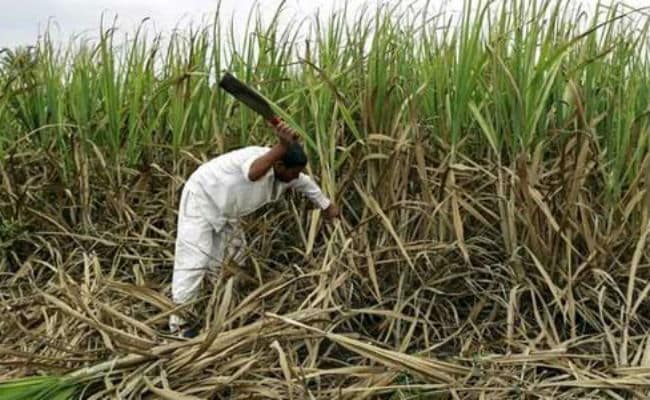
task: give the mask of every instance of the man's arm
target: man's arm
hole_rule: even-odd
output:
[[[248,170],[248,179],[253,182],[258,180],[267,174],[267,173],[272,167],[275,162],[281,160],[287,151],[287,146],[282,142],[272,147],[270,150],[253,161]]]
[[[289,186],[297,190],[302,193],[321,209],[325,211],[325,215],[329,218],[339,217],[339,210],[337,206],[330,201],[323,193],[319,187],[308,175],[301,173],[298,179],[294,180]]]
[[[265,175],[272,167],[275,162],[281,160],[286,153],[289,144],[297,139],[297,134],[288,126],[283,121],[280,124],[273,126],[280,140],[271,150],[258,158],[253,162],[248,170],[248,179],[255,182]]]

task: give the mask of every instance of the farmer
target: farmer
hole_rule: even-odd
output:
[[[208,268],[215,270],[230,256],[240,263],[245,238],[237,222],[239,218],[255,211],[267,203],[277,200],[289,188],[298,190],[324,211],[326,218],[336,218],[339,214],[338,207],[331,202],[309,176],[302,173],[307,163],[305,152],[298,142],[296,133],[283,122],[275,128],[280,141],[272,147],[250,146],[224,154],[200,166],[188,179],[183,189],[180,201],[172,285],[172,301],[178,305],[186,304],[195,298]],[[170,318],[169,327],[172,334],[193,338],[198,332],[195,326],[174,313]]]

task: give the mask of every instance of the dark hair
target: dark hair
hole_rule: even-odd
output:
[[[282,160],[284,164],[287,168],[302,167],[306,166],[307,162],[307,157],[305,152],[301,145],[297,142],[293,142],[289,144],[286,152]]]

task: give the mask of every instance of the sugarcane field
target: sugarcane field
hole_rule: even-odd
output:
[[[0,18],[0,400],[201,399],[451,399],[650,399],[650,1],[490,0],[326,2],[253,1],[120,2],[144,13],[111,17],[101,9],[117,2],[44,2],[9,7]],[[52,17],[85,16],[92,29],[59,40],[56,23],[45,25],[48,3],[61,10]],[[40,32],[29,43],[4,40],[23,19]],[[169,29],[161,9],[184,10],[200,4],[205,12],[201,20],[185,18],[176,10]],[[128,30],[118,25],[123,16],[135,20]]]

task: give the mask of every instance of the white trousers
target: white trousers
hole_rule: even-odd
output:
[[[238,263],[242,262],[246,243],[244,233],[239,224],[228,222],[222,218],[218,209],[211,205],[205,195],[199,190],[193,190],[190,185],[185,185],[182,192],[178,213],[177,229],[172,284],[172,300],[174,304],[182,305],[196,298],[199,292],[202,282],[208,271],[216,276],[223,262],[231,258]],[[177,331],[185,322],[179,315],[171,315],[169,325],[171,331]],[[216,225],[214,221],[225,221]]]

